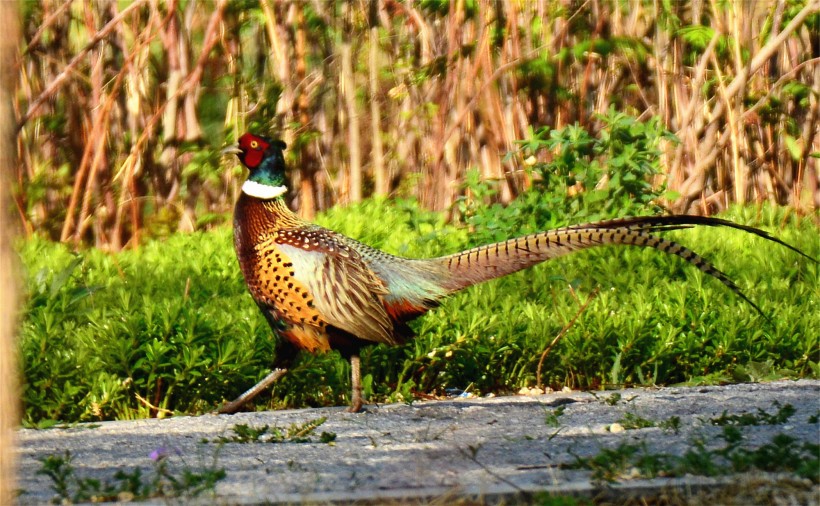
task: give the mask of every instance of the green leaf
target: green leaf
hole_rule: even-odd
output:
[[[704,50],[715,34],[715,30],[709,26],[699,25],[689,25],[678,29],[677,34],[687,43],[700,50]]]
[[[802,152],[802,148],[798,140],[791,136],[786,133],[784,136],[786,147],[793,160],[797,161],[800,159]]]

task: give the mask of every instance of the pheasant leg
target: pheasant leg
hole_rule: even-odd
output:
[[[217,412],[219,414],[232,414],[237,412],[240,408],[259,394],[284,375],[288,369],[275,369],[259,382],[234,400],[220,407]]]
[[[355,354],[350,357],[351,371],[351,383],[352,387],[351,398],[351,404],[347,411],[352,413],[356,413],[361,411],[363,405],[361,381],[360,366],[360,358],[358,354]]]

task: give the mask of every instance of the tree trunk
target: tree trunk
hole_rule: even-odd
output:
[[[18,355],[13,337],[17,314],[15,273],[20,271],[14,264],[15,255],[12,250],[12,230],[9,205],[11,201],[10,189],[16,165],[15,121],[11,105],[15,78],[15,59],[18,40],[17,25],[18,14],[16,2],[0,2],[0,28],[4,36],[0,39],[0,135],[0,407],[0,493],[0,504],[14,504],[16,497],[15,477],[16,473],[15,451],[16,445],[16,429],[18,425],[18,404],[19,400],[17,380],[18,375],[16,360]]]

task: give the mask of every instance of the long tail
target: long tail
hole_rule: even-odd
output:
[[[707,274],[717,279],[762,314],[761,309],[744,294],[735,283],[708,261],[691,250],[673,241],[656,236],[652,233],[693,227],[697,225],[720,226],[742,230],[782,245],[817,263],[818,261],[792,246],[759,229],[715,218],[695,216],[662,216],[629,218],[597,222],[537,233],[506,241],[478,247],[455,254],[436,259],[450,274],[444,288],[451,293],[484,281],[500,277],[575,251],[603,245],[630,245],[648,247],[670,254],[677,255]]]

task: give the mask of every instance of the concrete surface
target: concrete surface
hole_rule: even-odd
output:
[[[722,414],[777,413],[775,402],[794,405],[795,413],[784,423],[740,427],[750,450],[770,442],[780,432],[803,441],[820,444],[820,425],[814,419],[820,412],[820,381],[803,380],[707,387],[621,390],[617,404],[612,392],[563,392],[541,395],[443,400],[378,406],[369,405],[366,413],[350,414],[341,407],[113,422],[68,428],[20,431],[20,504],[47,504],[55,495],[50,478],[37,473],[45,456],[70,451],[76,476],[110,480],[118,469],[130,471],[140,466],[145,476],[152,476],[154,465],[150,453],[160,450],[168,455],[165,463],[176,473],[185,465],[195,472],[215,463],[228,474],[216,487],[216,494],[174,502],[208,504],[241,504],[359,502],[421,503],[432,500],[445,504],[452,500],[515,503],[538,491],[617,499],[632,496],[651,496],[671,487],[687,494],[737,481],[737,476],[714,478],[691,476],[647,479],[622,476],[615,485],[593,480],[589,470],[569,469],[564,466],[622,444],[645,442],[648,452],[682,455],[699,439],[715,450],[726,443],[719,437],[724,429],[709,422]],[[279,443],[263,442],[218,444],[219,437],[231,437],[236,424],[284,428],[326,416],[309,443]],[[655,427],[619,431],[618,422],[628,413],[659,423],[679,416],[680,432]],[[780,475],[763,479],[788,479],[802,491],[790,502],[820,504],[818,485]],[[318,442],[322,431],[337,434],[332,444]]]

